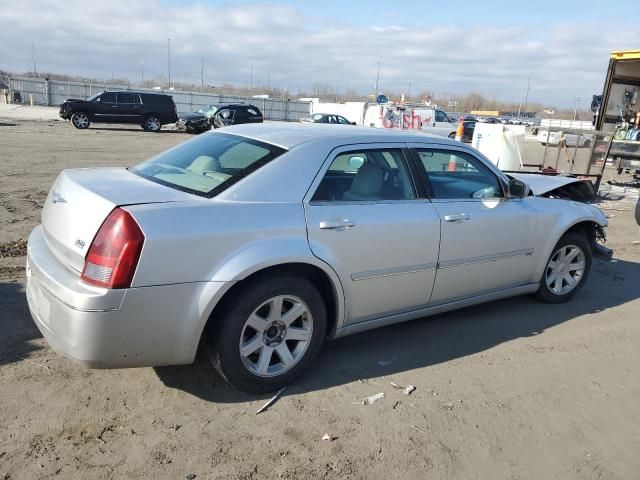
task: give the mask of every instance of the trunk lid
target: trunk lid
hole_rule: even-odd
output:
[[[93,168],[89,169],[65,170],[59,175],[48,194],[42,213],[42,223],[47,244],[55,256],[64,264],[79,272],[82,271],[86,254],[98,230],[110,212],[118,206],[138,204],[202,200],[200,197],[154,183],[135,175],[124,168]]]

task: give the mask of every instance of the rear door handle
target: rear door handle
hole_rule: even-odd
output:
[[[471,216],[467,214],[456,214],[452,215],[445,215],[443,219],[447,222],[456,222],[470,220]]]
[[[343,230],[349,228],[355,227],[356,223],[354,221],[343,218],[336,219],[329,221],[322,221],[318,224],[320,229],[330,229]]]

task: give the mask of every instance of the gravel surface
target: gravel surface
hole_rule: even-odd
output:
[[[65,122],[0,121],[0,435],[0,479],[64,478],[69,479],[161,478],[230,479],[286,478],[609,479],[636,479],[640,470],[640,348],[640,244],[640,233],[633,219],[633,201],[618,197],[607,200],[610,216],[609,243],[616,251],[614,263],[596,262],[588,283],[571,303],[544,306],[529,297],[509,299],[340,339],[327,345],[311,371],[261,414],[255,414],[271,395],[251,396],[228,388],[213,374],[206,356],[200,355],[193,366],[115,370],[85,370],[53,352],[31,321],[24,295],[24,240],[39,221],[41,206],[56,175],[66,167],[132,165],[189,137],[171,132],[148,134],[137,128],[95,127],[79,132]],[[375,403],[363,405],[362,400],[384,392]],[[417,387],[409,396],[402,391],[408,384]]]

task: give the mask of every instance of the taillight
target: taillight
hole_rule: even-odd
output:
[[[101,287],[112,288],[126,288],[130,287],[137,265],[144,241],[144,236],[137,223],[129,213],[117,207],[109,215],[102,225],[93,241],[86,257],[81,279],[88,283]]]

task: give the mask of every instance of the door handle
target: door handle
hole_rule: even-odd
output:
[[[353,221],[343,218],[336,219],[329,221],[322,221],[318,224],[320,229],[332,229],[343,230],[349,228],[355,227],[356,223]]]
[[[456,214],[452,215],[445,215],[443,219],[447,222],[456,222],[470,220],[471,216],[467,214]]]

